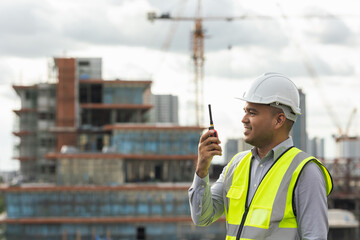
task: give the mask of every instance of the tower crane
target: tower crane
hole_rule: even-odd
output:
[[[192,47],[193,53],[192,57],[194,65],[194,73],[195,95],[195,106],[196,124],[200,126],[203,122],[203,110],[202,112],[203,104],[203,87],[204,69],[203,71],[204,63],[204,30],[202,26],[202,22],[204,18],[200,16],[201,8],[201,2],[202,1],[198,0],[196,15],[195,17],[171,17],[169,13],[165,13],[157,16],[155,12],[148,12],[148,20],[153,21],[157,19],[159,20],[190,21],[194,21],[194,30],[192,36],[192,41],[193,45]]]
[[[292,36],[288,37],[294,42],[296,47],[298,51],[304,66],[315,86],[318,91],[328,115],[336,128],[337,128],[337,134],[332,135],[337,143],[346,140],[352,139],[354,138],[349,136],[349,130],[353,119],[357,111],[357,107],[353,109],[347,123],[346,127],[344,131],[337,116],[333,110],[332,106],[326,97],[326,95],[321,85],[320,79],[317,72],[315,68],[311,63],[307,54],[303,49],[300,41]],[[277,4],[281,14],[282,19],[290,26],[289,20],[288,22],[289,17],[285,13],[280,5],[281,4]],[[338,17],[334,15],[325,15],[320,18],[336,19]],[[313,17],[320,17],[318,16],[310,16]],[[291,29],[295,29],[292,26]],[[287,32],[291,32],[289,29]]]
[[[222,20],[226,21],[241,20],[251,20],[260,19],[267,20],[274,19],[273,16],[265,15],[245,15],[231,17],[225,16],[221,16],[201,17],[201,0],[198,0],[197,5],[196,15],[192,17],[179,16],[173,17],[168,13],[163,13],[158,15],[154,12],[148,12],[147,19],[152,22],[156,20],[188,21],[194,21],[194,30],[192,33],[192,56],[194,67],[195,100],[196,116],[196,124],[200,126],[203,122],[203,96],[204,74],[204,40],[205,36],[202,24],[203,20],[217,21]],[[317,75],[315,70],[303,55],[303,62],[312,79],[317,79]],[[290,16],[293,18],[295,17],[307,19],[315,18],[330,19],[334,19],[335,15],[325,15],[321,16],[313,15],[309,15],[305,16]],[[323,99],[326,108],[336,126],[340,129],[339,126],[338,121],[333,113],[330,105]],[[171,36],[167,36],[169,37],[163,46],[167,48],[170,44]],[[319,90],[318,80],[314,80]],[[288,19],[288,17],[283,13],[283,18]],[[324,97],[324,94],[320,95]],[[173,34],[172,30],[171,34]]]
[[[354,108],[352,111],[347,124],[345,131],[345,135],[348,135],[351,124],[354,118],[357,111],[357,108]]]
[[[345,130],[344,132],[342,129],[342,128],[337,129],[339,130],[338,135],[334,135],[335,141],[338,142],[351,139],[354,138],[349,135],[349,132],[351,124],[356,114],[357,110],[357,108],[354,108],[351,113],[348,120]]]
[[[256,16],[246,15],[235,17],[218,16],[210,17],[201,17],[201,0],[198,0],[197,5],[196,16],[192,17],[188,17],[180,16],[173,17],[168,13],[163,13],[160,15],[158,15],[154,12],[149,12],[147,16],[149,21],[160,20],[185,21],[194,21],[194,29],[192,33],[192,56],[194,67],[195,98],[196,118],[196,124],[200,126],[203,122],[203,96],[204,74],[204,40],[205,36],[204,31],[202,24],[203,20],[217,21],[221,20],[230,21],[238,19],[240,20],[245,19],[260,19],[258,18],[270,19],[270,16]]]

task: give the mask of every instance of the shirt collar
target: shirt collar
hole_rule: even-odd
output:
[[[291,136],[276,146],[263,158],[264,160],[267,159],[271,158],[273,160],[277,159],[288,149],[293,146],[293,141]],[[252,154],[255,158],[256,159],[260,160],[260,159],[254,146],[251,150]]]

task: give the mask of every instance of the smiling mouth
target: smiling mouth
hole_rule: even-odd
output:
[[[244,135],[245,135],[249,134],[252,129],[253,128],[249,127],[244,126]]]

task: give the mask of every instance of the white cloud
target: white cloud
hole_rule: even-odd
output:
[[[325,109],[318,91],[304,66],[302,54],[306,55],[308,60],[317,72],[322,91],[337,115],[342,126],[346,125],[347,119],[353,107],[358,107],[360,86],[358,80],[360,76],[359,53],[360,20],[352,15],[358,15],[358,2],[353,0],[335,1],[278,1],[282,9],[289,17],[289,21],[284,21],[279,7],[272,1],[231,1],[202,0],[202,17],[214,16],[271,15],[271,20],[266,20],[204,21],[203,25],[206,30],[205,47],[205,103],[213,103],[215,123],[224,142],[228,137],[238,137],[242,135],[242,105],[232,98],[241,94],[252,79],[264,72],[271,71],[281,72],[291,77],[307,94],[308,128],[309,135],[330,136],[336,129]],[[182,121],[187,124],[192,123],[193,99],[194,91],[191,52],[191,32],[193,28],[193,22],[160,20],[151,23],[146,18],[147,11],[153,10],[159,13],[169,12],[173,17],[179,12],[184,16],[195,16],[196,1],[188,1],[183,11],[180,11],[183,1],[145,0],[77,0],[52,1],[40,0],[9,0],[0,2],[0,54],[0,101],[7,104],[2,109],[5,116],[1,123],[3,127],[0,138],[8,144],[11,140],[12,109],[19,107],[13,99],[13,90],[9,87],[12,83],[31,84],[47,79],[47,59],[53,56],[62,56],[65,52],[68,57],[103,57],[103,78],[108,79],[118,78],[125,79],[152,79],[154,93],[168,93],[179,95]],[[337,20],[295,18],[309,13],[321,15],[330,13],[337,16]],[[168,53],[161,52],[161,48],[170,29],[176,27]],[[11,156],[11,146],[1,143],[4,156]],[[352,130],[355,134],[359,124],[359,118],[355,117]],[[300,45],[302,51],[298,50],[295,42]],[[205,105],[204,114],[205,120],[207,111]]]

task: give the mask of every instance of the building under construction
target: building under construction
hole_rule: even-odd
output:
[[[21,108],[14,111],[18,117],[17,129],[12,133],[20,139],[17,145],[14,158],[20,161],[21,182],[13,186],[2,187],[1,191],[5,194],[7,215],[1,222],[6,225],[6,240],[51,239],[67,240],[93,239],[222,239],[226,224],[221,220],[210,229],[197,228],[191,222],[187,191],[193,178],[198,141],[203,128],[198,126],[180,126],[176,124],[151,123],[150,117],[153,106],[150,80],[127,81],[121,80],[103,80],[101,76],[101,58],[54,58],[51,66],[50,78],[56,80],[51,83],[41,83],[30,86],[13,86],[21,101]]]
[[[338,208],[346,209],[352,211],[355,215],[357,219],[360,219],[360,151],[359,153],[360,145],[360,141],[359,137],[341,136],[343,137],[336,138],[337,150],[337,156],[334,160],[326,162],[332,174],[334,183],[334,190],[331,195],[331,199],[330,203],[331,207]]]
[[[19,140],[15,147],[14,158],[20,161],[21,180],[13,186],[3,186],[0,190],[5,194],[7,217],[0,221],[6,225],[6,240],[49,239],[61,240],[138,239],[219,239],[224,237],[226,231],[223,218],[208,228],[197,228],[191,222],[187,191],[193,178],[198,141],[203,128],[196,126],[179,126],[177,116],[177,98],[173,96],[154,97],[151,92],[151,80],[130,81],[118,80],[103,80],[101,75],[101,58],[55,58],[50,65],[51,69],[48,83],[40,83],[30,86],[16,85],[12,86],[21,100],[21,108],[14,110],[17,117],[17,123],[13,133]],[[360,152],[360,142],[357,137],[344,136],[336,138],[339,149],[338,157],[333,161],[326,163],[334,178],[334,190],[329,199],[329,207],[348,209],[359,219],[360,215]],[[300,137],[299,146],[303,143],[305,131],[305,115],[300,123],[299,128],[293,132]],[[358,239],[358,223],[349,227],[344,226],[342,230],[352,230],[347,239]],[[330,236],[344,236],[340,225],[331,225]],[[341,217],[346,222],[348,218],[346,214]],[[321,160],[323,156],[316,155]]]

